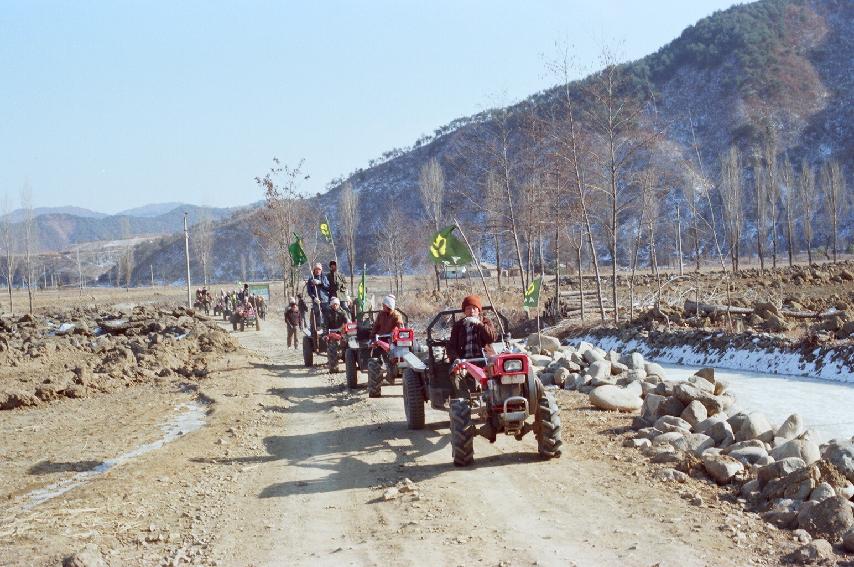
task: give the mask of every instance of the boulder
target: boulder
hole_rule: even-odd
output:
[[[647,375],[657,375],[663,379],[667,378],[664,369],[657,363],[645,363],[644,368]]]
[[[527,345],[528,349],[534,352],[546,352],[551,354],[560,349],[561,345],[559,339],[543,334],[534,333],[527,338]]]
[[[694,400],[688,404],[681,414],[681,418],[687,422],[692,426],[708,418],[708,413],[704,405],[696,400]]]
[[[634,394],[640,397],[643,397],[644,391],[641,381],[633,381],[626,384],[625,387],[626,391]]]
[[[630,369],[626,373],[627,378],[631,380],[646,380],[647,376],[646,371],[642,369]],[[659,379],[657,376],[653,376],[651,381],[647,383],[656,384]]]
[[[689,450],[698,456],[704,454],[707,449],[714,448],[714,440],[706,434],[690,434],[686,436],[687,443],[688,441]]]
[[[722,448],[728,447],[734,443],[734,435],[728,421],[722,420],[715,423],[705,431],[715,442],[716,445]]]
[[[602,385],[590,392],[590,401],[593,406],[605,410],[629,412],[639,410],[643,405],[643,401],[637,393],[619,387],[614,385]]]
[[[637,352],[632,352],[621,357],[620,362],[626,365],[632,370],[643,370],[646,375],[645,366],[644,368],[645,363],[644,358],[642,354]]]
[[[690,449],[689,440],[685,437],[689,434],[679,431],[675,431],[671,432],[663,433],[652,440],[653,447],[668,446],[672,447],[675,451],[682,452],[688,452]]]
[[[715,375],[715,368],[702,368],[695,373],[694,376],[700,377],[713,384],[716,382]]]
[[[658,406],[665,401],[665,397],[652,393],[647,393],[644,399],[641,416],[648,421],[654,421],[658,416]]]
[[[715,383],[714,394],[718,396],[725,394],[728,391],[729,383],[723,380],[717,380]]]
[[[658,416],[670,415],[671,416],[680,416],[685,407],[685,405],[679,399],[674,396],[669,396],[657,408]]]
[[[724,455],[704,455],[702,459],[704,467],[710,477],[720,484],[728,483],[734,476],[740,473],[744,470],[744,466],[737,460],[731,457]]]
[[[854,529],[851,529],[843,535],[843,548],[849,553],[854,553]]]
[[[708,418],[697,423],[694,427],[694,431],[701,433],[706,433],[713,426],[718,423],[726,421],[726,417],[722,414],[717,414]]]
[[[553,375],[553,382],[556,386],[560,387],[564,387],[568,380],[570,376],[570,372],[565,368],[559,366]]]
[[[778,429],[775,436],[790,440],[802,434],[805,430],[805,429],[802,417],[798,414],[793,414],[788,417]]]
[[[628,373],[629,369],[627,366],[617,361],[611,361],[611,375],[618,376],[623,375]]]
[[[747,465],[757,464],[768,456],[768,454],[764,447],[747,447],[726,452],[729,456]]]
[[[801,564],[808,564],[823,563],[834,556],[831,544],[827,541],[823,539],[816,539],[801,547],[792,553],[791,559],[794,563]]]
[[[691,429],[691,425],[685,420],[679,417],[671,416],[661,416],[654,424],[655,428],[663,432],[667,432],[680,431],[686,433],[690,433]]]
[[[611,373],[610,371],[611,365],[610,361],[602,360],[592,362],[586,372],[586,374],[590,376],[592,383],[606,379],[610,380]]]
[[[89,544],[81,551],[70,556],[63,558],[62,567],[108,567],[108,565],[94,544]]]
[[[647,427],[638,430],[635,435],[635,439],[647,439],[652,440],[662,434],[663,432],[653,427]]]
[[[828,482],[820,482],[812,491],[808,500],[818,503],[823,501],[828,498],[835,497],[836,493],[833,487]]]
[[[711,393],[703,390],[689,383],[679,383],[674,388],[674,394],[682,403],[686,405],[695,400],[703,404],[706,408],[709,415],[713,415],[719,413],[723,410],[723,405],[722,400]]]
[[[831,463],[850,481],[854,484],[854,442],[848,441],[831,440],[825,448],[822,454],[823,458]]]
[[[659,481],[685,483],[689,478],[687,474],[671,468],[665,468],[656,472],[654,478]]]
[[[715,385],[714,383],[708,381],[701,377],[697,376],[693,376],[688,378],[688,383],[706,392],[714,395]]]
[[[820,450],[818,445],[812,440],[807,432],[798,437],[784,443],[770,451],[770,455],[777,460],[784,459],[790,457],[798,457],[804,460],[808,465],[820,459]]]
[[[589,364],[592,364],[598,361],[606,360],[604,354],[599,350],[594,347],[584,350],[581,354],[583,360]],[[609,369],[610,372],[610,366]]]
[[[854,524],[854,513],[851,506],[847,500],[839,496],[835,496],[815,504],[809,508],[802,519],[799,515],[799,527],[806,530],[814,537],[825,537],[830,541],[838,541]]]
[[[545,368],[551,364],[552,360],[549,356],[542,355],[538,354],[531,354],[529,357],[533,365],[541,368]]]
[[[748,419],[744,421],[739,429],[735,431],[735,437],[736,441],[742,441],[754,439],[759,439],[765,442],[772,442],[774,435],[774,431],[767,419],[764,415],[758,412],[753,412],[748,415]]]
[[[792,457],[777,461],[768,465],[758,468],[757,477],[760,487],[764,487],[769,481],[786,476],[797,470],[806,466],[806,463],[800,458]]]

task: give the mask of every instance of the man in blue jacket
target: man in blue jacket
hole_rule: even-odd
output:
[[[319,327],[328,308],[330,296],[329,291],[329,286],[327,278],[322,272],[322,264],[316,263],[313,268],[312,273],[306,280],[306,290],[312,305],[312,309],[315,315]]]

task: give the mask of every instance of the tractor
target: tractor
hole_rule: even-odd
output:
[[[358,386],[358,371],[367,372],[371,360],[380,357],[382,352],[388,352],[388,348],[384,351],[382,346],[377,344],[377,337],[371,336],[374,320],[379,311],[375,310],[371,310],[361,313],[359,321],[354,331],[349,334],[347,348],[345,355],[346,383],[351,390]],[[404,320],[404,326],[408,328],[408,316],[402,310],[398,310]],[[388,340],[384,340],[385,347],[389,346]],[[390,339],[390,335],[382,338]]]
[[[237,330],[239,325],[240,331],[244,331],[246,326],[254,326],[256,331],[260,331],[260,320],[250,298],[250,302],[237,305],[230,317],[233,330]]]
[[[470,466],[474,461],[473,439],[477,434],[494,443],[498,434],[513,435],[518,441],[529,432],[535,432],[539,455],[545,459],[560,457],[562,443],[560,435],[561,425],[559,411],[553,395],[546,391],[534,371],[531,361],[525,353],[513,351],[507,337],[485,349],[482,358],[449,360],[447,354],[448,336],[438,336],[439,329],[449,329],[463,310],[456,309],[439,312],[427,327],[427,351],[426,364],[413,364],[403,372],[403,399],[407,424],[410,429],[423,429],[425,425],[425,403],[429,401],[434,409],[443,409],[449,399],[451,445],[454,465],[459,466]],[[483,312],[494,312],[502,321],[507,329],[506,319],[491,306],[485,306]]]
[[[345,353],[348,349],[348,341],[351,336],[355,336],[357,327],[356,323],[348,322],[339,328],[326,330],[318,327],[319,304],[315,304],[313,309],[309,310],[309,327],[305,329],[302,344],[304,367],[313,367],[314,355],[326,354],[328,358],[327,364],[330,372],[337,371],[338,362],[345,359]]]

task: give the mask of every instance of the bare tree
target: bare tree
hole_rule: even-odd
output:
[[[813,264],[812,253],[812,246],[814,231],[814,223],[816,212],[820,205],[819,196],[815,186],[815,174],[813,169],[806,159],[802,159],[799,180],[799,201],[801,208],[801,227],[806,246],[809,264]]]
[[[741,234],[744,226],[744,217],[742,199],[743,186],[741,157],[737,146],[733,145],[721,158],[721,180],[719,184],[719,190],[721,197],[723,214],[730,250],[730,256],[733,272],[737,272],[739,267]]]
[[[445,182],[443,170],[435,156],[422,166],[419,177],[419,192],[427,220],[431,227],[437,232],[442,229]],[[437,290],[440,290],[440,274],[438,264],[433,264]]]
[[[8,197],[4,195],[1,207],[0,205],[0,251],[3,255],[2,269],[7,285],[10,313],[14,313],[12,292],[13,282],[17,264],[17,245],[16,238]]]
[[[772,267],[777,268],[777,228],[779,217],[780,186],[778,179],[778,169],[776,153],[777,149],[776,134],[773,128],[768,127],[762,148],[764,167],[766,178],[764,186],[764,196],[767,202],[766,208],[768,225],[771,233],[772,255]]]
[[[21,207],[24,215],[22,231],[24,250],[24,278],[27,289],[29,308],[29,313],[33,313],[33,299],[32,282],[34,278],[34,265],[32,259],[32,255],[34,251],[34,220],[32,202],[32,190],[27,182],[21,190]]]
[[[354,277],[356,262],[356,253],[357,231],[359,221],[358,206],[358,194],[353,189],[352,185],[348,180],[341,189],[340,200],[339,213],[345,249],[348,262],[350,279],[350,291],[351,295],[355,296],[354,287]]]
[[[407,219],[397,205],[392,205],[375,225],[375,236],[374,240],[377,254],[381,263],[385,268],[391,279],[391,290],[398,295],[403,289],[403,279],[408,256],[410,252],[406,238],[407,232],[399,230],[399,226],[405,226]]]
[[[752,171],[755,208],[756,245],[760,264],[760,272],[764,271],[764,252],[763,244],[767,237],[767,201],[765,196],[766,188],[766,178],[761,157],[754,149],[752,164]]]
[[[831,160],[822,165],[820,177],[824,195],[827,220],[830,224],[831,231],[828,238],[832,248],[832,258],[835,263],[838,259],[838,244],[839,220],[845,209],[845,180],[837,160]]]
[[[134,266],[133,247],[129,241],[131,237],[131,233],[129,219],[125,216],[121,220],[122,239],[125,241],[124,250],[116,267],[116,285],[118,288],[121,284],[121,275],[123,269],[126,291],[129,291]]]
[[[194,248],[197,252],[197,257],[201,266],[204,286],[207,287],[209,283],[209,265],[213,251],[214,237],[214,228],[209,209],[203,208],[200,212],[198,221],[194,228]]]
[[[797,190],[797,186],[792,165],[786,154],[780,167],[780,190],[782,197],[782,202],[785,210],[786,232],[788,259],[789,266],[793,266],[794,262],[794,223],[795,207],[798,201]]]

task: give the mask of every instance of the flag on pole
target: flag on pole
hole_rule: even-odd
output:
[[[539,297],[542,284],[542,275],[538,278],[532,280],[524,294],[524,309],[537,309],[539,302]]]
[[[303,250],[301,242],[302,242],[301,238],[294,232],[294,241],[288,248],[289,253],[292,261],[292,265],[295,267],[301,266],[307,262],[307,258]]]
[[[366,267],[364,264],[361,279],[357,289],[357,310],[361,313],[366,311],[367,296],[366,285],[366,275],[365,273]]]
[[[461,265],[470,263],[473,259],[466,245],[452,234],[457,226],[450,226],[436,233],[433,238],[429,249],[431,261],[438,264],[453,265]]]
[[[319,229],[322,236],[324,236],[328,242],[332,240],[332,236],[330,227],[328,219],[324,218],[324,219],[320,221]]]

